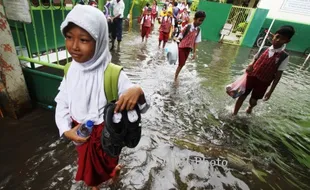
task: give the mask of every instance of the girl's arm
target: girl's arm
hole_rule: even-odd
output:
[[[70,117],[68,103],[68,99],[66,85],[66,78],[64,77],[61,83],[59,88],[59,92],[56,97],[55,100],[57,104],[56,107],[55,118],[56,124],[59,130],[59,135],[62,136],[64,132],[69,131],[71,128],[72,121]]]
[[[201,41],[201,29],[200,29],[198,34],[195,40],[195,42],[193,52],[193,59],[197,59],[196,58],[197,52],[196,54],[198,43],[202,42]]]
[[[146,103],[146,99],[144,93],[142,89],[139,85],[134,85],[129,79],[125,73],[126,72],[121,71],[118,83],[119,99],[116,103],[117,105],[115,109],[115,112],[121,111],[125,109],[128,110],[132,110],[137,103],[138,103],[142,113],[146,112],[146,110],[142,109],[145,107]]]
[[[73,128],[71,128],[72,124],[72,120],[69,113],[68,99],[67,92],[66,82],[66,78],[64,77],[59,88],[59,92],[56,97],[55,100],[57,104],[56,106],[55,119],[57,127],[58,127],[60,136],[65,136],[69,139],[78,143],[82,143],[87,141],[88,137],[87,138],[83,138],[77,135],[77,131],[80,126],[80,124],[76,126]]]

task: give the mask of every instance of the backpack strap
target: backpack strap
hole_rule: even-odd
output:
[[[183,39],[184,39],[187,34],[188,36],[188,32],[189,33],[191,28],[191,24],[188,24],[185,29],[183,36],[182,40]],[[196,39],[199,34],[200,32],[200,27],[198,27],[197,30]]]
[[[72,63],[67,63],[64,67],[64,76],[66,77],[67,74],[70,66],[71,64]]]
[[[110,62],[104,72],[104,89],[105,93],[108,103],[110,102],[118,99],[118,81],[120,73],[123,68],[124,67],[111,63]]]
[[[191,26],[191,24],[188,24],[185,29],[184,33],[183,34],[183,38],[182,38],[183,40],[188,33],[189,33]]]
[[[108,63],[107,67],[104,72],[104,89],[105,93],[108,103],[110,102],[118,99],[118,81],[120,73],[123,68],[123,67],[120,66],[112,63]],[[64,76],[66,77],[67,74],[71,63],[67,63],[64,68]]]

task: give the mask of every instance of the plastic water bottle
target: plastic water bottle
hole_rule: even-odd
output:
[[[89,120],[85,123],[86,124],[81,125],[77,131],[77,135],[84,138],[89,137],[92,131],[92,129],[94,125],[93,121]],[[78,143],[74,142],[75,145],[80,145],[84,143]]]

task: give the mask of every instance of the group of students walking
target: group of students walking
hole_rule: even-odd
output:
[[[179,59],[179,63],[177,68],[175,74],[174,80],[177,81],[179,74],[186,62],[191,51],[193,54],[193,59],[197,58],[196,57],[196,53],[197,45],[201,40],[201,30],[199,26],[202,24],[206,16],[205,12],[201,11],[197,11],[192,22],[190,22],[190,15],[189,6],[182,2],[181,3],[173,2],[165,4],[164,5],[160,14],[158,14],[158,10],[156,0],[151,7],[147,4],[143,9],[142,18],[140,22],[140,28],[142,40],[142,43],[146,37],[146,42],[153,28],[156,21],[160,24],[159,31],[159,41],[158,46],[164,48],[169,39],[176,41],[178,43]]]
[[[111,61],[111,55],[109,49],[109,43],[108,20],[117,25],[117,34],[112,36],[112,46],[116,38],[119,44],[121,40],[121,26],[123,15],[124,4],[122,0],[115,0],[114,11],[115,16],[111,17],[98,9],[88,5],[77,5],[70,11],[61,25],[61,31],[65,38],[65,44],[68,51],[72,57],[72,63],[61,83],[58,94],[55,99],[57,103],[55,117],[60,136],[64,136],[72,141],[83,144],[76,147],[78,154],[78,167],[76,177],[77,181],[82,180],[94,190],[98,190],[101,183],[108,181],[112,183],[116,181],[120,170],[123,166],[119,162],[119,156],[112,157],[104,151],[100,144],[105,125],[104,114],[105,106],[109,104],[104,80],[106,75],[116,75],[107,70]],[[268,100],[273,92],[287,66],[289,57],[285,51],[285,44],[289,43],[295,32],[294,28],[290,26],[282,26],[275,34],[272,41],[272,46],[261,52],[256,55],[254,61],[246,69],[247,75],[246,80],[247,80],[245,93],[237,100],[233,114],[236,115],[246,97],[251,93],[250,104],[246,112],[251,114],[253,107],[257,105],[257,100],[261,99]],[[193,21],[185,25],[178,36],[174,37],[178,43],[179,61],[175,76],[176,80],[190,53],[192,51],[194,59],[196,55],[197,44],[201,41],[201,31],[200,26],[206,17],[205,11],[196,11]],[[118,79],[116,88],[118,93],[114,113],[120,113],[125,110],[133,110],[137,105],[142,110],[146,103],[145,97],[142,88],[138,85],[134,85],[129,79],[123,70],[118,73]],[[164,10],[168,12],[160,18],[159,39],[159,47],[162,40],[165,47],[170,31],[174,25],[173,20],[172,11]],[[94,124],[93,130],[90,136],[86,138],[80,137],[77,133],[78,128],[87,120],[91,120]],[[147,14],[141,20],[142,26],[143,34],[148,32],[143,27],[153,26],[154,22],[148,20],[153,19],[152,8],[147,10]],[[270,85],[270,89],[266,91]]]

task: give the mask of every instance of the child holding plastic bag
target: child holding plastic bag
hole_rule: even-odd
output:
[[[180,33],[178,38],[182,40],[179,44],[178,52],[179,63],[175,73],[175,76],[174,81],[177,82],[178,76],[184,65],[191,51],[193,51],[193,59],[197,58],[196,57],[196,52],[198,43],[201,42],[201,31],[199,26],[202,24],[207,14],[203,11],[197,11],[195,14],[193,23],[190,24]]]
[[[168,45],[165,49],[165,54],[166,52],[167,59],[169,63],[170,64],[172,65],[173,64],[175,65],[177,61],[178,57],[178,44],[174,41]]]
[[[250,114],[252,113],[252,109],[256,106],[259,99],[263,99],[265,101],[269,100],[272,94],[281,78],[283,72],[287,67],[289,61],[289,57],[288,53],[284,51],[287,43],[289,43],[295,32],[294,28],[291,26],[283,26],[278,30],[277,30],[272,40],[272,45],[268,48],[263,49],[255,55],[254,62],[247,66],[246,73],[246,85],[245,92],[240,96],[236,102],[234,110],[233,115],[237,115],[238,112],[247,96],[251,93],[251,97],[249,103],[246,113]],[[269,85],[270,87],[268,91]]]
[[[247,75],[246,73],[244,74],[234,82],[226,86],[226,93],[230,96],[235,99],[235,98],[239,97],[245,93],[246,89],[246,81]]]

